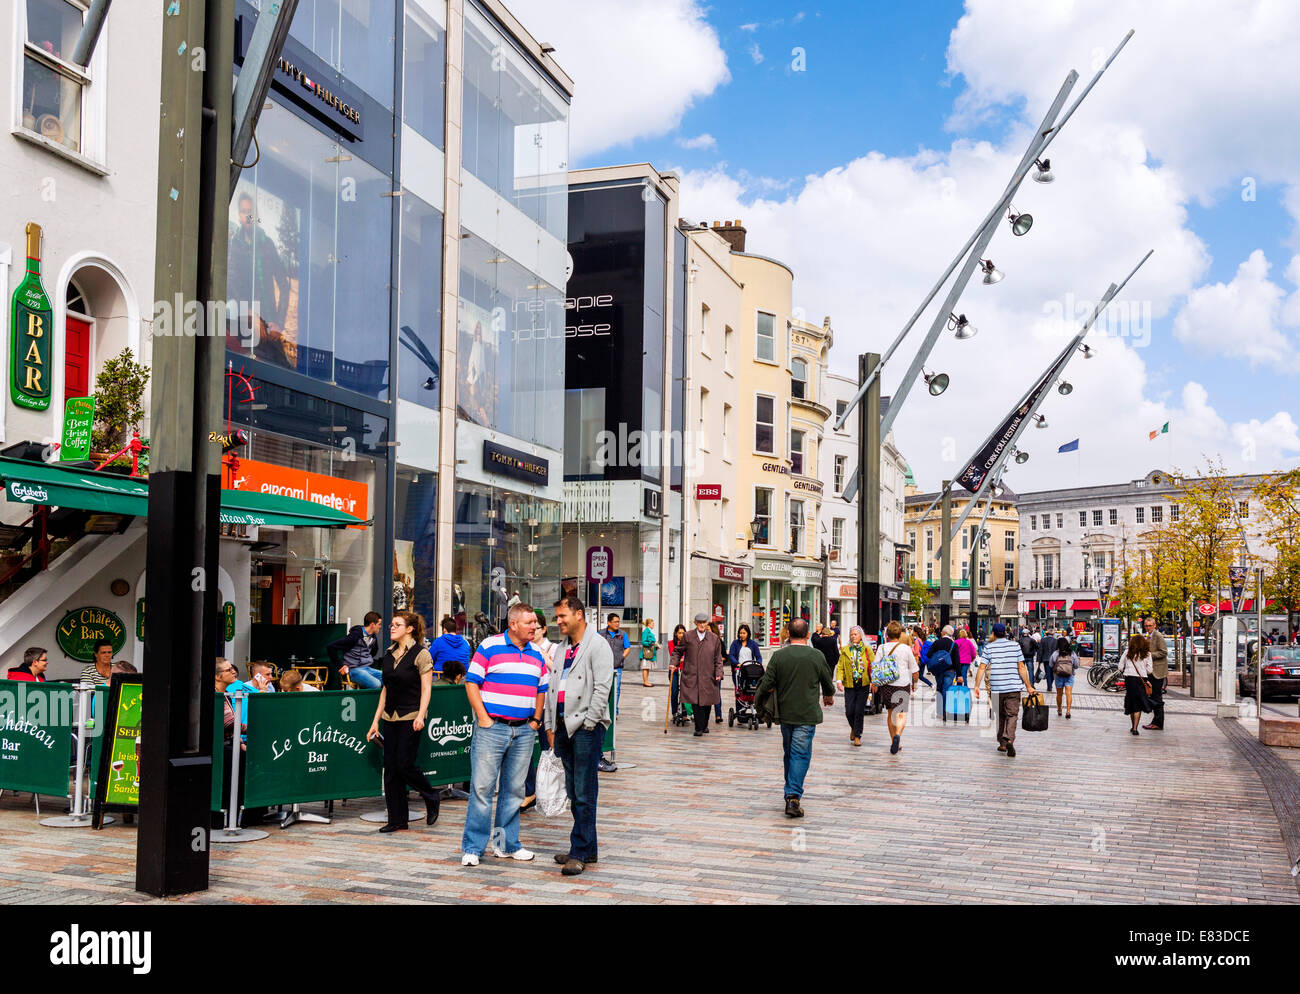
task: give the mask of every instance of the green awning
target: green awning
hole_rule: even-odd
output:
[[[0,457],[0,477],[4,482],[6,498],[11,502],[50,505],[104,513],[143,516],[147,514],[147,482],[118,475],[66,468],[53,464]]]
[[[6,497],[12,502],[47,505],[105,513],[146,517],[148,510],[148,481],[107,473],[98,473],[39,462],[0,457],[0,478],[4,483]],[[311,501],[284,496],[222,489],[220,520],[223,524],[292,526],[338,528],[372,523]]]

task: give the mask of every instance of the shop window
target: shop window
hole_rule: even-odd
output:
[[[392,570],[392,611],[408,610],[417,612],[428,621],[436,617],[436,588],[437,474],[408,467],[398,467],[394,508],[394,560]]]
[[[755,402],[755,435],[754,448],[757,453],[775,455],[775,398],[764,395],[758,395]]]
[[[759,523],[753,537],[754,544],[766,546],[770,544],[770,531],[772,507],[773,490],[769,488],[755,488],[755,520]]]
[[[441,388],[442,243],[443,221],[442,214],[406,190],[402,200],[400,274],[398,308],[399,343],[398,354],[398,397],[432,409],[439,408]]]
[[[776,357],[774,326],[775,319],[774,315],[758,311],[756,321],[756,358],[762,361],[775,362]]]
[[[82,30],[86,11],[84,4],[70,0],[18,0],[25,30],[21,54],[20,126],[26,132],[35,134],[73,153],[93,159],[102,158],[101,150],[90,140],[94,130],[86,119],[87,114],[100,112],[92,87],[94,78],[105,78],[104,54],[107,47],[101,40],[90,65],[78,65],[72,61],[73,50]]]
[[[404,39],[402,118],[404,122],[439,149],[444,147],[446,52],[445,30],[415,3],[407,3],[405,16]]]

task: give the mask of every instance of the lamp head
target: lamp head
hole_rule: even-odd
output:
[[[982,281],[984,285],[993,285],[1004,279],[1004,273],[997,269],[992,260],[981,260],[981,269],[984,274]]]
[[[939,396],[948,388],[950,381],[950,377],[945,373],[923,373],[929,392],[933,396]]]
[[[1031,215],[1027,213],[1016,213],[1013,208],[1008,211],[1007,217],[1010,223],[1012,231],[1015,236],[1022,236],[1028,233],[1032,227],[1033,223],[1033,219]]]
[[[950,315],[949,323],[949,327],[955,329],[955,338],[959,340],[967,340],[974,337],[978,331],[976,327],[970,324],[967,318],[963,313],[959,315]]]
[[[1072,385],[1067,381],[1063,381],[1057,386],[1058,393],[1064,396],[1070,394],[1073,389]]]
[[[1035,416],[1036,423],[1036,427],[1040,429],[1046,429],[1048,426],[1047,418],[1040,414]]]
[[[1021,466],[1029,460],[1029,453],[1020,451],[1015,456],[1015,462]]]
[[[1050,159],[1045,158],[1040,160],[1035,160],[1035,166],[1036,170],[1033,178],[1036,183],[1049,184],[1054,181],[1054,175],[1051,170],[1051,166]]]

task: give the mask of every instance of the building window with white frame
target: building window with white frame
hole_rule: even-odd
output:
[[[790,542],[789,553],[801,556],[804,550],[804,501],[793,499],[789,501],[790,515]]]
[[[805,432],[792,429],[790,433],[790,450],[791,472],[796,475],[802,475],[804,470],[804,454]]]
[[[1015,536],[1014,532],[1006,532],[1004,535],[1004,550],[1008,552],[1015,552]]]
[[[848,402],[844,400],[837,400],[835,407],[835,414],[836,424],[843,417],[848,406]],[[845,426],[847,429],[847,421]]]
[[[1057,513],[1056,518],[1056,525],[1057,529],[1063,529],[1063,519],[1064,521],[1063,513]]]
[[[1240,500],[1237,507],[1238,513],[1238,517],[1245,518],[1249,516],[1249,505],[1248,500]]]
[[[844,478],[847,457],[844,455],[836,455],[834,458],[833,471],[833,491],[836,495],[843,493]]]
[[[707,304],[701,303],[700,347],[701,354],[711,357],[709,346],[709,319],[710,309]]]
[[[724,371],[728,372],[732,372],[732,354],[734,342],[734,330],[729,326],[724,326],[723,349],[723,363]]]
[[[845,519],[841,518],[835,518],[832,520],[831,539],[831,548],[837,553],[836,560],[842,560],[843,538]]]
[[[792,358],[791,363],[791,396],[795,399],[804,399],[808,398],[807,383],[808,367],[805,358]]]
[[[771,541],[771,521],[773,490],[769,488],[755,487],[754,516],[759,525],[753,536],[753,544],[767,546]]]
[[[754,446],[756,451],[763,454],[775,455],[776,414],[775,409],[775,398],[767,395],[757,395],[755,409],[755,437]]]
[[[1103,516],[1101,510],[1093,510],[1092,514],[1093,524],[1094,527],[1100,527],[1103,523]]]
[[[759,311],[757,315],[756,324],[756,358],[761,361],[770,362],[776,362],[775,335],[775,315]]]
[[[1162,523],[1163,519],[1163,506],[1151,506],[1151,519],[1152,523]]]
[[[934,551],[933,546],[933,538],[934,538],[932,529],[927,528],[925,533],[926,541],[926,552],[931,553]]]
[[[1171,522],[1178,522],[1180,519],[1180,508],[1178,504],[1170,504],[1170,518]]]
[[[1144,524],[1145,522],[1144,518],[1145,510],[1143,506],[1135,506],[1135,524]],[[1153,519],[1154,521],[1154,514]]]
[[[1079,527],[1083,528],[1087,526],[1087,511],[1079,511]]]
[[[71,60],[85,20],[86,4],[72,0],[19,0],[20,22],[24,28],[18,123],[24,132],[34,134],[79,156],[95,160],[102,157],[94,146],[93,134],[96,130],[89,116],[98,110],[92,88],[93,78],[103,75],[103,54],[107,47],[102,36],[90,65],[78,65]]]
[[[1037,515],[1030,515],[1030,524],[1031,530],[1036,530],[1038,526],[1037,523]]]
[[[730,442],[733,413],[732,405],[724,403],[723,408],[721,432],[721,456],[726,461],[730,461],[732,457]]]
[[[1110,525],[1118,525],[1118,513],[1117,509],[1113,508],[1109,510],[1109,521]]]
[[[1004,585],[1007,589],[1013,587],[1015,583],[1014,574],[1014,567],[1013,563],[1008,561],[1004,563]]]
[[[709,390],[705,387],[701,387],[699,395],[699,410],[698,427],[699,447],[701,451],[709,451],[708,434],[706,427],[709,423],[708,411],[709,399]]]

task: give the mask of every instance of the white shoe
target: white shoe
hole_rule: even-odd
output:
[[[478,856],[472,853],[462,853],[461,866],[475,866],[479,865],[480,860]]]
[[[512,853],[508,853],[494,846],[493,851],[494,855],[499,858],[509,858],[521,861],[532,861],[536,856],[533,852],[522,847]]]

